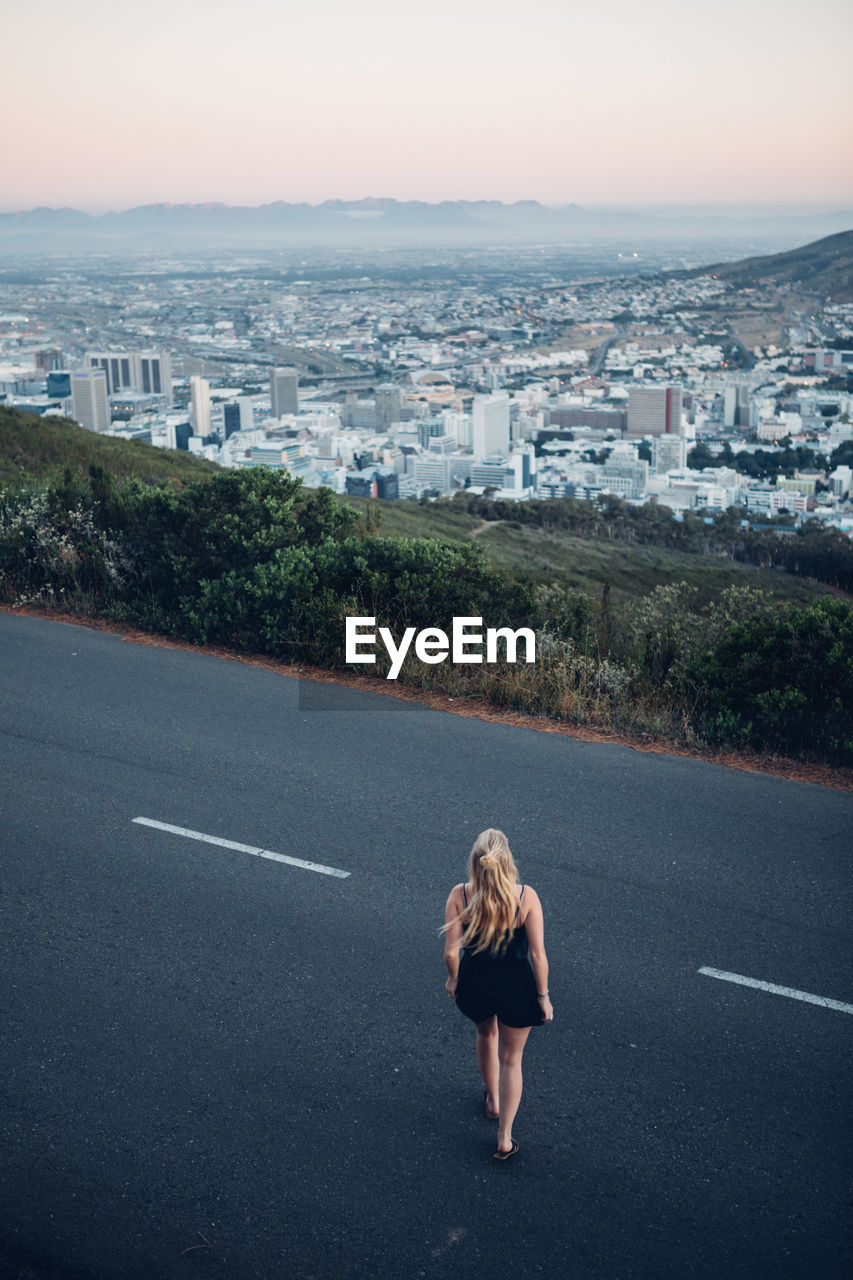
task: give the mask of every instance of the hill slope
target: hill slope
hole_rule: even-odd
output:
[[[17,485],[32,481],[41,481],[60,476],[67,466],[75,473],[85,477],[91,464],[97,463],[117,479],[132,476],[149,483],[177,482],[185,484],[204,479],[220,470],[217,465],[181,452],[155,448],[148,443],[101,436],[84,429],[71,420],[52,416],[40,417],[0,405],[0,485]]]
[[[614,599],[637,599],[659,587],[684,582],[698,590],[701,600],[710,602],[730,586],[748,586],[765,590],[775,598],[805,603],[830,592],[825,584],[767,568],[757,568],[726,557],[585,536],[558,529],[544,529],[511,520],[485,521],[448,501],[423,505],[406,501],[390,502],[348,496],[339,500],[368,516],[380,536],[433,539],[459,546],[475,540],[490,565],[547,585],[555,582],[599,597],[605,584],[612,588]]]
[[[717,264],[678,274],[688,277],[713,274],[740,288],[769,283],[777,285],[798,284],[812,292],[831,296],[834,301],[853,301],[853,230],[848,230],[783,253],[755,257],[735,262]]]

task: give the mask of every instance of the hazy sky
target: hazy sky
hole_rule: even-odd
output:
[[[849,0],[607,0],[591,0],[574,10],[567,0],[429,0],[329,0],[315,6],[282,0],[149,0],[143,5],[118,5],[115,0],[3,0],[3,106],[0,112],[0,208],[23,209],[42,204],[100,210],[150,202],[219,201],[236,204],[378,196],[432,200],[463,198],[538,199],[547,203],[607,203],[763,201],[853,203],[853,118],[849,90],[853,5]]]

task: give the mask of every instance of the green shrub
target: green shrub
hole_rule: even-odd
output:
[[[808,606],[788,605],[737,623],[718,639],[711,650],[689,663],[685,675],[696,687],[696,712],[707,735],[714,741],[763,747],[792,754],[811,753],[839,763],[853,762],[853,611],[844,601],[826,596]]]

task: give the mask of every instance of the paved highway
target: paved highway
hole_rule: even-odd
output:
[[[137,645],[78,627],[0,614],[2,1153],[0,1157],[0,1270],[61,1280],[292,1280],[569,1276],[582,1280],[847,1280],[850,1273],[850,1047],[853,1034],[849,854],[851,797],[837,791],[459,717],[193,653]],[[514,1160],[493,1162],[494,1128],[482,1117],[470,1027],[445,995],[438,932],[448,888],[461,878],[473,836],[490,823],[507,830],[521,871],[543,898],[556,1023],[531,1033]],[[838,1003],[825,1005],[699,973],[706,967]],[[329,875],[246,850],[272,852],[349,874]],[[245,847],[209,843],[162,828],[177,827]]]

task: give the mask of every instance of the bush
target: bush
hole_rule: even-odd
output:
[[[826,597],[808,606],[787,606],[737,623],[719,638],[711,650],[688,664],[685,675],[696,684],[696,711],[710,740],[778,750],[791,754],[809,753],[840,763],[853,763],[853,610],[842,600]]]
[[[182,598],[180,614],[187,638],[203,642],[215,641],[282,657],[335,665],[344,663],[344,629],[346,615],[373,616],[399,639],[406,626],[451,628],[453,616],[483,616],[491,626],[494,620],[521,626],[531,606],[524,589],[506,581],[487,566],[478,547],[458,548],[428,540],[346,538],[339,543],[329,538],[319,545],[281,548],[267,563],[232,569],[214,579],[205,579]]]

